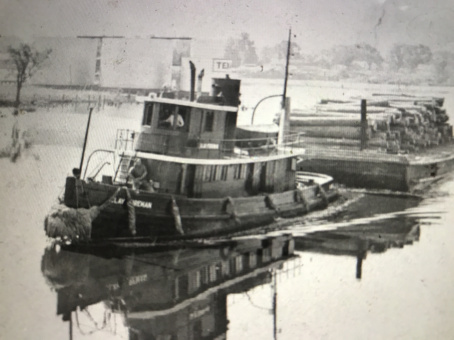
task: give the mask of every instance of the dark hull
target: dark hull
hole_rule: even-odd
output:
[[[352,187],[372,189],[381,189],[408,192],[412,192],[423,188],[437,180],[441,179],[454,170],[454,143],[440,147],[432,148],[418,154],[402,155],[385,154],[366,150],[362,152],[357,150],[321,150],[312,148],[307,150],[304,161],[300,165],[303,170],[323,173],[333,177],[336,182]]]
[[[153,193],[142,191],[138,193],[130,190],[131,198],[136,204],[134,209],[136,232],[136,238],[146,238],[159,240],[196,238],[220,235],[265,225],[273,222],[277,216],[282,217],[293,217],[324,207],[337,197],[337,192],[328,190],[325,195],[317,185],[305,187],[300,193],[296,190],[257,196],[233,198],[214,198],[198,199],[159,193]],[[131,216],[126,204],[126,191],[122,190],[118,195],[115,201],[108,205],[92,223],[91,239],[127,238],[132,236],[128,221]],[[72,208],[87,208],[100,205],[113,195],[117,187],[103,183],[87,182],[77,180],[73,177],[67,177],[65,196],[65,205]],[[172,209],[172,198],[175,200],[178,212]],[[181,229],[178,228],[178,220],[181,220]]]

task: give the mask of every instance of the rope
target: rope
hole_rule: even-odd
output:
[[[296,189],[296,194],[298,198],[298,202],[302,202],[302,203],[306,210],[306,212],[309,212],[310,210],[309,205],[307,200],[304,196],[302,190],[298,189]]]
[[[326,207],[327,205],[328,207],[329,203],[328,197],[326,192],[320,184],[317,184],[318,190],[319,188],[319,193],[322,198],[323,201]]]
[[[80,181],[82,189],[82,193],[85,197],[87,201],[88,207],[90,208],[92,207],[89,199],[88,194],[84,187],[83,182],[81,179]],[[76,187],[77,189],[77,186]]]
[[[180,235],[184,235],[184,231],[182,227],[182,225],[180,213],[179,208],[173,196],[171,196],[171,212],[174,218],[174,222],[176,230],[177,230]]]
[[[266,195],[265,200],[265,204],[266,202],[267,207],[273,210],[278,214],[279,214],[279,209],[276,205],[271,197],[272,196]]]
[[[77,185],[77,178],[75,182],[76,199],[76,209],[80,208],[79,207],[79,197]]]
[[[241,223],[236,212],[235,206],[232,197],[228,196],[230,197],[227,197],[225,205],[225,212],[229,214],[232,219],[234,219],[236,225],[240,225]]]
[[[126,193],[126,203],[128,214],[128,228],[132,235],[135,236],[137,231],[136,230],[136,218],[135,207],[134,207],[128,187],[124,186],[121,188],[125,189]]]
[[[62,187],[59,193],[57,198],[58,198],[59,203],[62,204],[64,203],[65,191],[65,187]]]

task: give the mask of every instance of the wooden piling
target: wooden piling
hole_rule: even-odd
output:
[[[361,102],[361,145],[360,150],[363,150],[367,148],[367,127],[368,129],[367,120],[367,103],[365,99],[362,99]]]

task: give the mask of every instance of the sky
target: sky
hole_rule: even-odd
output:
[[[368,43],[382,51],[386,51],[395,43],[426,44],[434,50],[443,49],[454,50],[454,0],[240,0],[225,0],[221,1],[207,0],[127,0],[0,0],[0,35],[6,36],[13,35],[18,36],[26,40],[36,36],[120,35],[129,37],[164,36],[183,36],[198,39],[225,39],[239,36],[241,32],[248,32],[258,48],[272,45],[287,39],[289,27],[292,29],[293,39],[301,48],[309,53],[317,52],[335,45],[346,44]]]

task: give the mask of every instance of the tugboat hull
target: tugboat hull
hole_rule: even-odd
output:
[[[161,193],[155,193],[142,191],[138,192],[128,189],[130,199],[125,188],[104,208],[92,223],[91,239],[119,238],[135,236],[155,239],[178,239],[215,236],[265,225],[273,222],[276,217],[291,217],[301,215],[320,208],[324,208],[331,201],[337,197],[337,191],[325,189],[321,185],[314,185],[288,191],[247,197],[203,198],[191,198]],[[110,198],[117,189],[117,186],[94,182],[86,182],[69,176],[66,182],[65,205],[70,208],[87,208],[100,205]]]

